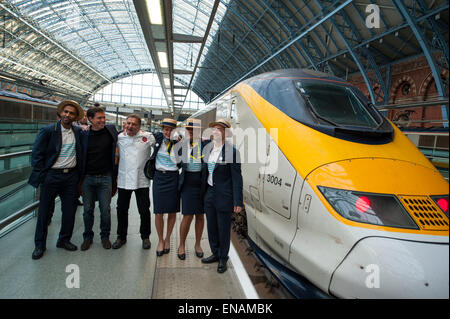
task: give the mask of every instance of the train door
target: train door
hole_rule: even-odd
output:
[[[268,246],[269,250],[280,257],[283,260],[287,261],[289,257],[289,250],[290,244],[295,234],[297,226],[296,219],[297,215],[292,213],[292,208],[296,206],[298,202],[297,198],[293,198],[294,189],[296,185],[297,173],[290,163],[278,147],[278,145],[269,137],[271,141],[267,148],[267,164],[264,169],[264,173],[261,178],[262,194],[262,209],[257,215],[257,228],[258,234],[264,246]]]
[[[231,102],[230,119],[233,129],[233,143],[240,153],[241,159],[241,171],[243,179],[243,194],[247,223],[248,235],[256,244],[258,241],[256,219],[257,212],[261,210],[260,179],[259,169],[260,163],[255,161],[249,160],[249,151],[252,145],[256,144],[256,140],[253,134],[254,130],[262,127],[256,117],[243,99],[238,95],[232,98]]]

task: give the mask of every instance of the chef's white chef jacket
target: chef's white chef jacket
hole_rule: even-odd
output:
[[[129,136],[122,133],[118,135],[119,162],[117,184],[119,188],[131,190],[148,187],[150,186],[150,180],[144,176],[144,168],[146,161],[151,157],[152,147],[155,143],[155,139],[153,134],[145,131],[140,130],[135,136]]]

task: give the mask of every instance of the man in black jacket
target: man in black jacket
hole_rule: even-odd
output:
[[[42,257],[46,249],[46,242],[49,220],[56,196],[61,198],[62,221],[57,246],[73,252],[77,247],[70,242],[73,230],[77,206],[78,190],[77,186],[79,181],[81,162],[81,150],[79,134],[80,128],[71,125],[74,121],[79,120],[84,116],[84,111],[76,101],[65,100],[58,105],[58,112],[62,120],[41,129],[34,143],[31,159],[32,171],[28,183],[37,188],[40,185],[40,201],[35,236],[35,249],[32,255],[32,259],[38,259]]]
[[[83,235],[84,240],[80,249],[84,251],[90,248],[93,241],[94,234],[93,230],[95,201],[97,199],[99,203],[100,215],[100,235],[103,248],[110,249],[111,245],[109,238],[111,226],[110,204],[111,200],[113,184],[117,176],[117,166],[115,160],[115,156],[118,132],[113,125],[106,125],[106,120],[105,111],[99,107],[95,107],[87,110],[87,118],[91,124],[89,130],[82,131],[80,137],[81,141],[83,162],[82,169],[82,191],[84,211],[83,217],[85,228]]]

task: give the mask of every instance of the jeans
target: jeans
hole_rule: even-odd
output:
[[[36,226],[35,237],[35,244],[36,248],[46,248],[46,241],[48,230],[48,221],[51,216],[51,210],[54,209],[56,196],[60,196],[61,201],[62,219],[58,242],[69,242],[71,238],[73,231],[77,206],[79,173],[76,169],[72,169],[67,173],[63,173],[62,170],[56,170],[50,169],[47,174],[45,181],[40,186],[40,201]]]
[[[82,191],[84,211],[83,217],[84,221],[85,229],[83,236],[84,239],[93,239],[94,233],[92,230],[94,222],[94,215],[95,201],[98,200],[100,212],[100,239],[109,238],[111,226],[111,221],[110,206],[112,194],[112,180],[111,173],[107,175],[85,175],[82,185]]]
[[[140,216],[140,229],[141,239],[149,239],[150,234],[151,230],[150,211],[150,207],[149,188],[141,188],[134,190],[130,190],[118,188],[117,212],[118,222],[118,226],[117,230],[118,238],[122,240],[126,240],[127,235],[128,221],[128,213],[131,196],[134,191],[135,193],[136,201],[138,209]]]

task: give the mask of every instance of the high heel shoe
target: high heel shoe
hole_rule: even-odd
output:
[[[199,258],[203,258],[204,254],[203,252],[199,252],[197,251],[195,252],[197,257]]]

